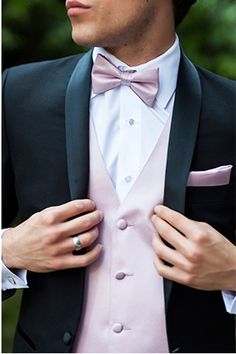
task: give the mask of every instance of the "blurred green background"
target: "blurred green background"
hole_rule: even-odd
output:
[[[47,59],[51,59],[59,57],[78,53],[86,48],[79,47],[72,42],[70,34],[71,30],[69,20],[67,19],[64,7],[64,0],[2,0],[3,9],[2,28],[2,46],[3,50],[2,63],[3,69],[15,65],[23,63]],[[186,53],[193,62],[205,67],[221,75],[234,79],[236,79],[236,0],[198,0],[197,4],[195,4],[187,17],[178,29],[178,33],[181,39],[182,45]],[[12,352],[12,342],[15,325],[17,320],[21,291],[19,291],[16,296],[4,302],[2,309],[2,318],[3,322],[2,331],[2,352]]]

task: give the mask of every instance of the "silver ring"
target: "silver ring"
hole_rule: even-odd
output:
[[[75,246],[75,251],[80,251],[78,250],[82,249],[82,245],[80,240],[80,236],[78,235],[73,237],[72,238],[73,242]]]

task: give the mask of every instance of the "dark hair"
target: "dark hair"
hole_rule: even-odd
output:
[[[177,27],[182,21],[190,9],[191,7],[197,0],[173,0],[174,9],[175,17],[175,26]]]

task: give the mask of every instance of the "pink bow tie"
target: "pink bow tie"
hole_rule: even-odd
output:
[[[104,57],[99,54],[96,58],[92,71],[92,88],[95,94],[103,93],[113,88],[117,87],[121,85],[126,85],[130,87],[143,101],[145,103],[150,106],[153,106],[157,94],[158,88],[158,68],[153,69],[138,71],[121,71],[118,69]]]

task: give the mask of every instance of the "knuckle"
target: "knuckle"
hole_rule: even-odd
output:
[[[58,228],[48,228],[45,232],[45,238],[44,238],[47,245],[51,245],[55,243],[58,239],[59,235],[60,237],[60,232]]]
[[[160,258],[164,257],[164,253],[162,248],[157,245],[159,244],[156,244],[155,250],[155,254]]]
[[[209,225],[203,222],[200,222],[199,221],[197,230],[195,232],[195,242],[200,244],[204,244],[208,242],[209,240]]]
[[[55,222],[55,213],[51,211],[45,210],[41,213],[41,221],[44,225],[49,226],[53,225]]]
[[[95,227],[92,231],[94,239],[95,237],[96,239],[99,235],[99,231],[98,227]]]
[[[185,270],[190,274],[195,274],[198,268],[198,265],[197,267],[196,263],[189,262],[185,267]]]
[[[193,284],[194,280],[194,276],[191,274],[187,273],[183,276],[182,281],[183,279],[183,284],[188,285],[189,285]]]
[[[197,243],[200,244],[205,244],[208,240],[208,236],[207,232],[202,230],[203,231],[200,231],[197,233],[195,238]]]
[[[81,246],[83,247],[87,247],[89,246],[91,242],[90,240],[89,233],[84,234],[80,239],[81,241]]]
[[[195,248],[191,248],[193,249],[189,249],[187,254],[187,258],[191,263],[196,264],[198,263],[200,259],[200,255],[199,251]]]
[[[34,221],[38,220],[40,218],[41,212],[37,212],[33,214],[29,219],[29,220]]]
[[[86,217],[83,221],[82,224],[83,228],[87,230],[90,228],[91,228],[92,224],[92,221],[90,217]]]
[[[91,245],[97,237],[98,235],[98,230],[99,229],[95,228],[83,235],[83,237],[82,241],[83,247],[86,247]]]

